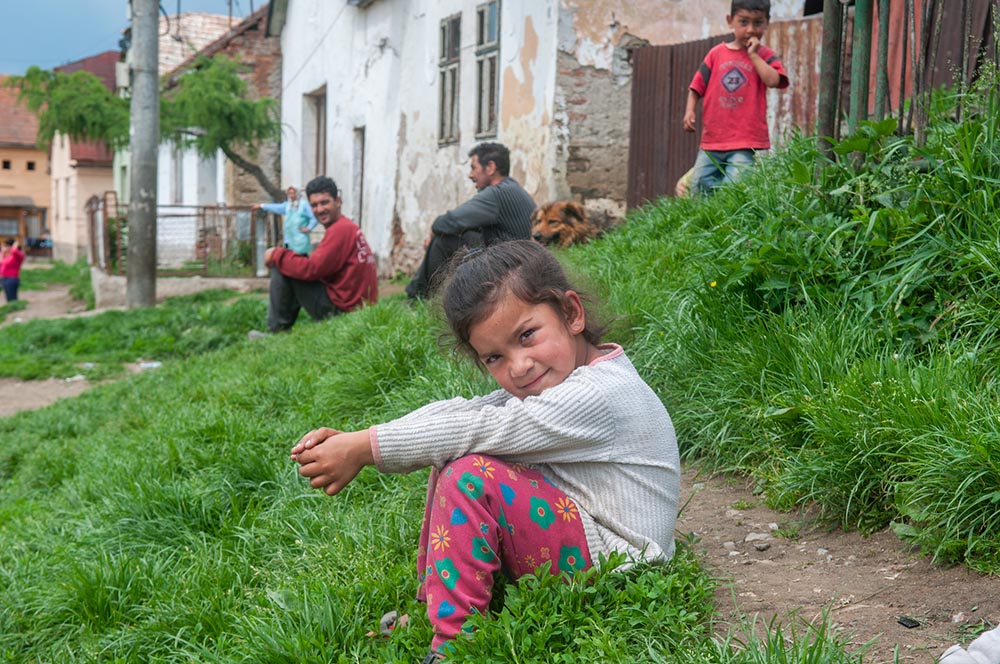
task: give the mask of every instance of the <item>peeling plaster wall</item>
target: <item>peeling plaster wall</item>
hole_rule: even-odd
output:
[[[558,196],[559,178],[563,171],[564,149],[557,140],[562,119],[554,117],[557,73],[556,52],[558,25],[558,4],[553,0],[544,2],[507,2],[503,7],[501,50],[500,140],[511,149],[511,173],[540,205]]]
[[[628,50],[645,42],[660,44],[687,41],[723,32],[730,0],[502,0],[499,64],[500,100],[497,137],[479,140],[475,135],[476,52],[475,48],[476,8],[483,0],[379,0],[364,9],[325,0],[290,0],[282,38],[282,180],[302,184],[315,174],[308,172],[304,96],[327,87],[327,170],[343,191],[345,213],[358,219],[375,252],[383,275],[412,270],[422,257],[422,246],[434,217],[470,198],[475,192],[467,178],[469,149],[481,140],[498,140],[512,149],[512,174],[539,203],[574,196],[617,214],[624,207],[631,89]],[[438,145],[439,32],[442,18],[462,14],[458,143]],[[365,127],[363,206],[351,200],[355,133],[357,127]],[[793,5],[801,8],[802,0],[774,0],[773,19]]]
[[[422,245],[436,216],[471,196],[474,191],[466,176],[468,143],[466,138],[473,133],[472,106],[460,96],[459,107],[461,143],[438,147],[438,118],[439,32],[442,19],[462,12],[460,70],[460,92],[472,90],[475,73],[473,62],[475,6],[461,0],[415,0],[410,3],[408,39],[404,47],[403,60],[406,64],[399,83],[401,96],[406,101],[401,105],[397,127],[397,169],[392,174],[396,182],[395,215],[390,220],[393,232],[392,263],[397,270],[412,271],[423,257]]]
[[[355,127],[366,127],[362,227],[377,256],[382,274],[414,268],[422,255],[422,246],[434,217],[470,198],[476,192],[467,177],[469,149],[481,140],[499,140],[512,149],[512,174],[538,199],[549,197],[554,188],[551,112],[555,83],[556,0],[501,2],[500,101],[497,137],[488,139],[475,138],[476,55],[475,50],[476,9],[481,0],[380,0],[364,10],[320,0],[292,0],[282,35],[283,69],[282,117],[284,126],[281,163],[284,181],[305,183],[313,174],[307,172],[303,96],[327,86],[327,169],[343,191],[345,213],[358,215],[350,199]],[[438,89],[439,31],[442,18],[462,13],[459,119],[459,143],[438,145]]]
[[[382,0],[365,9],[319,0],[295,0],[289,3],[287,18],[282,34],[282,111],[283,125],[281,166],[284,181],[303,184],[316,175],[307,164],[310,145],[305,145],[304,96],[326,87],[326,173],[336,181],[341,192],[345,214],[358,220],[378,259],[380,271],[384,274],[391,270],[387,260],[392,246],[391,226],[394,210],[398,120],[400,105],[400,67],[411,3],[404,0]],[[355,135],[355,129],[365,127],[363,203],[351,200]]]
[[[495,138],[475,138],[476,107],[475,102],[476,76],[475,39],[476,9],[481,0],[424,0],[411,2],[410,20],[403,58],[405,65],[399,86],[404,99],[398,124],[398,163],[395,216],[392,222],[394,242],[392,258],[393,268],[411,271],[422,257],[422,244],[435,217],[469,199],[476,192],[468,178],[468,151],[483,139],[503,142],[511,151],[511,173],[538,202],[549,197],[554,188],[555,147],[550,128],[555,79],[556,0],[501,3],[499,70],[500,84],[498,131]],[[442,19],[462,13],[458,143],[438,145],[438,32]]]
[[[732,0],[560,0],[560,9],[570,19],[560,30],[560,48],[571,47],[570,53],[584,66],[592,66],[599,69],[611,69],[615,48],[624,35],[631,35],[655,45],[662,45],[688,42],[727,32],[726,17],[730,10]],[[771,20],[802,17],[804,0],[772,0]]]
[[[558,75],[553,111],[557,161],[556,198],[573,198],[593,210],[601,210],[617,217],[624,214],[626,200],[628,151],[631,105],[631,50],[642,46],[684,43],[727,32],[726,17],[730,9],[730,0],[559,0]],[[801,16],[804,0],[775,0],[772,4],[771,20]]]

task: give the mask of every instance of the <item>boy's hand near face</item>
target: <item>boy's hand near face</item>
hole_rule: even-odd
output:
[[[291,449],[291,458],[300,464],[299,474],[310,479],[310,486],[319,489],[332,496],[339,492],[352,481],[364,466],[374,464],[374,460],[367,430],[346,433],[328,428],[322,428],[308,433]]]
[[[748,38],[746,47],[749,55],[753,55],[757,53],[761,43],[760,39],[752,36]]]

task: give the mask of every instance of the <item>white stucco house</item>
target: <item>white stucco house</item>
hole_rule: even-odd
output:
[[[469,148],[482,140],[500,141],[512,150],[512,174],[538,202],[572,198],[619,215],[625,206],[630,104],[630,50],[641,45],[690,42],[724,32],[730,0],[272,0],[267,33],[280,36],[283,57],[281,170],[285,181],[304,183],[319,173],[333,177],[341,188],[345,213],[360,224],[377,256],[383,276],[415,267],[432,219],[475,193],[467,178]],[[803,0],[775,0],[771,17],[802,16]]]

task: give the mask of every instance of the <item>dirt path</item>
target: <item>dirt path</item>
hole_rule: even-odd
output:
[[[0,378],[0,417],[50,404],[60,399],[75,396],[91,386],[86,380],[67,380],[53,378],[41,381],[23,381],[7,378]],[[70,297],[68,285],[53,285],[49,289],[41,291],[31,290],[21,290],[18,298],[27,302],[26,308],[8,315],[0,324],[0,328],[40,318],[53,318],[84,313],[86,309],[85,303]],[[46,269],[41,266],[33,266],[29,264],[24,269]]]
[[[893,649],[899,647],[899,662],[933,662],[953,643],[967,644],[983,626],[1000,624],[1000,578],[980,576],[965,569],[935,567],[887,530],[869,537],[816,526],[806,514],[774,512],[759,503],[741,479],[702,476],[689,468],[683,476],[682,512],[678,522],[678,532],[695,534],[705,563],[718,574],[720,583],[716,598],[723,617],[733,619],[740,614],[785,617],[795,610],[805,621],[821,621],[823,613],[856,645],[875,640],[866,662],[893,662]],[[916,619],[921,625],[909,629],[898,623],[900,616]]]
[[[806,514],[777,512],[764,507],[740,479],[704,476],[689,467],[683,475],[682,510],[677,527],[680,533],[694,533],[704,563],[720,578],[717,599],[722,619],[735,620],[741,615],[787,618],[791,612],[808,621],[820,620],[824,613],[856,646],[872,640],[874,644],[865,662],[893,662],[893,649],[898,648],[900,662],[933,662],[951,643],[968,643],[984,625],[1000,624],[1000,578],[979,576],[964,569],[936,567],[886,530],[869,537],[818,527]],[[75,396],[90,386],[86,380],[19,381],[0,378],[0,416],[46,405],[59,399]],[[67,287],[55,287],[48,291],[26,291],[27,308],[9,317],[5,324],[37,318],[79,315],[81,304],[69,297]],[[909,629],[898,623],[899,616],[916,619],[921,625]]]

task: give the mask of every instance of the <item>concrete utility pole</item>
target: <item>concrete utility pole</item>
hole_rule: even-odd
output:
[[[130,112],[131,186],[131,200],[129,204],[126,303],[129,309],[155,306],[156,264],[157,157],[159,133],[158,19],[159,0],[131,0],[132,18],[132,74]]]

